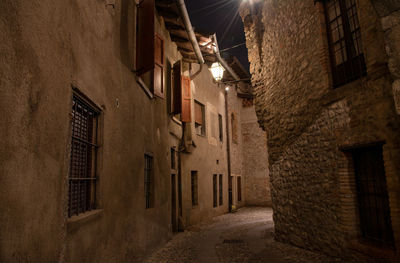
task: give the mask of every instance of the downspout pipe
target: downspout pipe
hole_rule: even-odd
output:
[[[240,78],[228,64],[225,60],[221,57],[216,35],[215,33],[212,37],[214,42],[214,51],[217,59],[220,63],[228,72],[237,82],[238,80],[239,82]]]
[[[197,58],[200,65],[204,64],[205,62],[196,37],[191,23],[187,9],[184,0],[176,0],[177,5],[183,19],[183,22],[190,41],[192,45]]]

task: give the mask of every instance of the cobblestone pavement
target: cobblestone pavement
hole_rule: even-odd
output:
[[[243,208],[234,213],[226,214],[215,218],[210,221],[191,227],[184,232],[175,235],[173,239],[152,255],[146,262],[149,263],[159,263],[163,262],[174,263],[188,262],[209,263],[239,263],[252,262],[289,263],[305,262],[320,263],[341,262],[334,259],[302,249],[274,241],[273,236],[273,227],[272,212],[271,208],[250,207],[252,208]]]

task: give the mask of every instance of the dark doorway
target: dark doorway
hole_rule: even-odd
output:
[[[173,232],[177,232],[178,230],[177,215],[176,196],[176,176],[177,175],[173,174],[171,176],[171,220],[172,230]]]
[[[228,202],[229,208],[229,212],[233,211],[232,210],[233,192],[232,194],[232,176],[229,176],[228,183],[228,196],[229,204]]]
[[[382,150],[382,145],[360,148],[359,148],[352,151],[355,172],[360,222],[361,233],[363,238],[373,242],[393,246],[393,234],[390,215],[389,200],[387,191],[386,180]]]

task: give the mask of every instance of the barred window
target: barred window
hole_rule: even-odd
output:
[[[358,200],[360,227],[363,238],[378,244],[384,244],[392,246],[394,242],[390,211],[389,200],[386,183],[386,179],[383,156],[382,146],[375,146],[355,149],[352,153],[354,165]]]
[[[191,188],[192,202],[192,206],[197,206],[198,204],[198,176],[197,171],[191,171]]]
[[[241,176],[238,176],[237,179],[237,199],[239,203],[242,199],[242,187]]]
[[[96,208],[96,172],[97,152],[98,122],[98,118],[100,111],[91,106],[89,102],[80,96],[74,94],[73,99],[73,103],[71,115],[72,117],[72,127],[71,150],[69,175],[68,214],[69,217],[89,211]]]
[[[145,196],[146,208],[153,208],[154,206],[154,180],[153,161],[153,157],[147,154],[145,154],[145,165],[144,176]]]
[[[362,49],[361,36],[361,32],[357,12],[357,8],[355,0],[330,0],[324,2],[326,15],[328,37],[331,57],[333,82],[334,87],[337,87],[355,80],[366,74],[366,69],[365,60]]]
[[[213,177],[213,207],[217,207],[217,174],[214,174]]]
[[[219,176],[219,204],[220,206],[223,205],[223,176],[221,173]]]

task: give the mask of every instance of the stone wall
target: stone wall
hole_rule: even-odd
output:
[[[266,133],[259,126],[254,106],[251,102],[253,100],[243,99],[239,99],[242,103],[241,116],[242,146],[242,159],[243,175],[245,179],[245,187],[246,205],[265,206],[271,206],[270,183],[268,164],[268,157],[266,137]]]
[[[367,69],[367,76],[333,90],[332,85],[324,11],[321,3],[300,0],[288,1],[266,0],[242,4],[240,12],[245,25],[246,37],[255,96],[256,113],[260,124],[267,133],[269,164],[276,239],[309,249],[322,251],[333,256],[345,256],[355,255],[360,258],[359,252],[393,261],[398,251],[382,251],[372,246],[363,246],[356,217],[357,211],[355,191],[346,179],[354,178],[354,172],[349,168],[352,161],[346,158],[345,154],[341,149],[346,146],[355,146],[384,141],[383,151],[391,210],[391,215],[396,244],[400,243],[399,185],[399,141],[400,123],[395,111],[392,89],[392,81],[389,73],[383,40],[384,34],[374,9],[369,1],[357,1],[358,12],[360,20],[363,48]],[[346,178],[342,174],[352,174]]]
[[[385,46],[388,57],[388,63],[389,69],[394,79],[393,86],[393,91],[396,108],[399,115],[400,113],[400,10],[388,15],[382,18],[382,26],[385,33]]]

